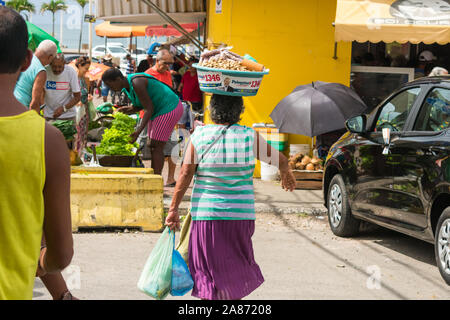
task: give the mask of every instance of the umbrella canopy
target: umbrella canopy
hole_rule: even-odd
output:
[[[111,24],[108,20],[96,26],[95,29],[96,35],[109,38],[126,38],[138,36],[146,36],[145,29],[146,31],[146,26],[124,26],[115,24]]]
[[[59,46],[59,41],[43,30],[35,25],[27,21],[26,22],[29,36],[28,39],[28,44],[29,48],[33,51],[37,50],[36,49],[43,40],[50,40],[54,42],[57,46],[57,52],[60,54],[61,50]]]
[[[86,74],[90,81],[98,81],[102,76],[104,72],[110,68],[111,67],[102,64],[91,62],[90,68]],[[68,64],[71,66],[76,70],[77,70],[77,68],[75,64],[75,59]]]
[[[344,85],[337,83],[330,83],[317,81],[310,84],[300,86],[294,89],[293,92],[281,100],[270,115],[274,122],[281,132],[305,135],[311,137],[345,128],[345,121],[353,116],[361,114],[367,111],[367,107],[358,95],[350,88]]]
[[[146,35],[149,36],[174,36],[178,37],[183,35],[180,32],[172,26],[170,25],[163,25],[159,26],[148,26],[145,31]],[[197,29],[199,24],[195,23],[190,23],[188,24],[181,24],[181,28],[182,26],[187,32],[191,32]]]

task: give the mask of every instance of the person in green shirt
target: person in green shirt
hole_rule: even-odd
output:
[[[102,81],[110,88],[114,91],[122,91],[126,93],[132,103],[132,107],[122,107],[117,110],[124,113],[135,113],[144,110],[144,115],[140,124],[131,136],[131,143],[135,142],[142,131],[148,125],[148,134],[150,142],[152,165],[155,174],[161,174],[164,163],[164,146],[169,139],[174,128],[183,114],[183,107],[179,98],[169,86],[161,82],[151,75],[144,73],[129,74],[126,78],[118,68],[113,68],[106,71],[102,77]]]

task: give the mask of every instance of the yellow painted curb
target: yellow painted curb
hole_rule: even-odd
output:
[[[164,226],[163,181],[161,175],[124,173],[93,174],[84,172],[84,173],[71,173],[71,196],[72,230],[77,231],[79,227],[140,227],[144,231],[161,231]]]
[[[119,167],[90,167],[72,166],[71,168],[71,172],[73,173],[92,174],[153,174],[153,171],[154,172],[152,168],[141,168]]]

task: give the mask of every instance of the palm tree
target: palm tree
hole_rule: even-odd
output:
[[[80,29],[79,46],[78,51],[80,54],[81,50],[82,34],[83,29],[84,17],[84,10],[85,6],[89,3],[89,0],[76,0],[81,7],[82,9],[81,20]]]
[[[54,38],[55,32],[54,33],[55,22],[55,13],[60,10],[65,11],[67,10],[67,5],[66,5],[64,0],[52,0],[48,3],[43,3],[41,7],[41,13],[46,13],[44,12],[48,11],[52,12],[52,35]]]
[[[12,0],[6,2],[6,6],[13,9],[18,12],[20,13],[23,11],[30,13],[28,14],[35,13],[35,6],[30,1],[26,0]],[[29,20],[30,15],[24,14],[26,20]]]

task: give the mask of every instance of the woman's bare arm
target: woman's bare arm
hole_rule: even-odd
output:
[[[174,193],[168,215],[166,219],[166,224],[170,229],[174,230],[178,230],[180,226],[179,216],[178,209],[184,195],[189,187],[193,177],[196,171],[197,165],[195,149],[191,142],[190,142],[187,148],[187,150],[184,158],[184,162],[181,168],[181,172],[175,187]]]

